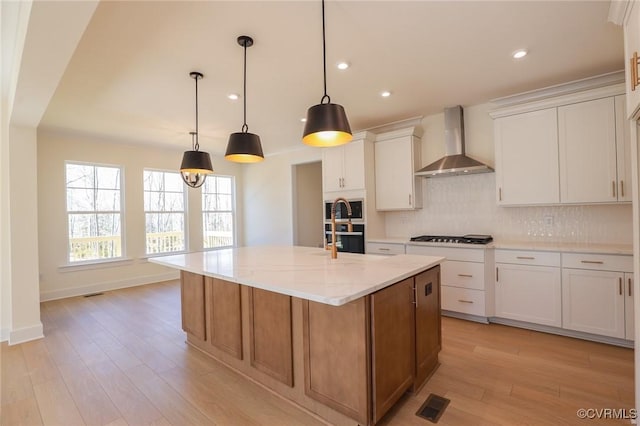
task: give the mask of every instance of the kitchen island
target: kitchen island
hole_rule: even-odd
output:
[[[441,343],[440,330],[440,264],[445,258],[432,256],[402,255],[388,257],[342,253],[335,260],[323,249],[286,246],[260,246],[173,255],[151,258],[151,262],[181,270],[182,327],[187,334],[187,342],[247,377],[333,424],[376,424],[406,391],[419,389],[436,367]]]

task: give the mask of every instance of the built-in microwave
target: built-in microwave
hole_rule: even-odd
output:
[[[363,199],[350,199],[346,201],[348,201],[351,208],[352,215],[351,216],[352,221],[360,222],[364,221],[364,203]],[[347,210],[347,206],[342,202],[336,203],[336,219],[343,220],[348,218]],[[324,204],[325,206],[325,216],[324,214],[325,221],[331,221],[331,209],[334,201],[329,200],[325,200]]]

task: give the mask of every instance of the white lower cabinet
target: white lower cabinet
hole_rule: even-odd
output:
[[[509,264],[502,264],[496,263],[496,316],[509,319],[557,327],[562,327],[562,297],[560,268],[556,267]]]
[[[488,317],[493,316],[494,308],[494,300],[492,280],[493,250],[481,248],[430,246],[407,244],[405,253],[447,257],[446,261],[441,264],[441,307],[445,314],[454,315],[463,314],[463,318],[475,320],[488,321]]]
[[[624,256],[583,254],[563,253],[562,287],[563,291],[563,328],[567,329],[629,340],[633,340],[634,327],[633,282],[633,274],[625,271],[632,271],[632,256]],[[575,268],[579,265],[581,269]]]
[[[571,269],[563,269],[563,327],[567,329],[625,339],[625,305],[623,283],[624,273],[617,272]]]
[[[625,273],[625,281],[627,286],[625,296],[625,335],[626,339],[630,340],[634,340],[634,335],[635,331],[634,324],[635,319],[634,310],[634,299],[633,292],[634,278],[632,273]]]

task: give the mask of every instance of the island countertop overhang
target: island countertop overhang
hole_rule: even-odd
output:
[[[444,261],[445,257],[414,255],[385,256],[339,253],[338,259],[331,259],[330,252],[317,248],[293,246],[251,246],[162,256],[150,258],[150,262],[173,268],[287,295],[330,305],[340,306],[434,267]]]

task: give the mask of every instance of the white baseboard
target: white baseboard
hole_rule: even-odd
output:
[[[154,275],[142,276],[123,280],[103,282],[103,283],[80,286],[57,290],[40,292],[40,300],[41,302],[95,293],[148,284],[159,282],[179,279],[180,276],[179,271],[172,271],[167,273]]]
[[[36,323],[38,324],[32,326],[26,327],[10,331],[8,341],[9,341],[9,345],[13,345],[23,343],[45,337],[43,336],[43,326],[41,322]]]
[[[1,328],[0,331],[0,342],[4,342],[8,340],[9,338],[9,334],[10,330],[7,328]]]

